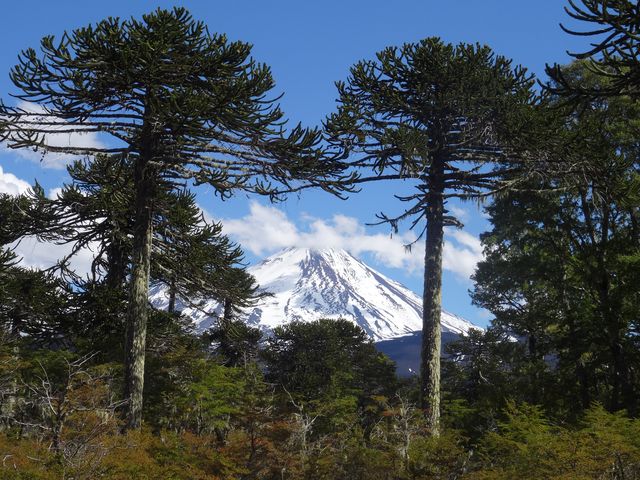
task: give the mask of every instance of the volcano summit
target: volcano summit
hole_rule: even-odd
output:
[[[357,324],[375,341],[387,340],[411,334],[422,329],[422,299],[407,288],[373,269],[344,250],[332,249],[321,250],[305,248],[288,248],[247,269],[256,279],[262,291],[270,292],[271,296],[264,298],[256,306],[246,309],[244,318],[247,323],[267,332],[280,325],[293,321],[312,321],[321,318],[345,318]],[[205,300],[199,310],[181,304],[182,313],[192,318],[200,331],[207,328],[215,321],[202,310],[219,314],[221,309],[217,302]],[[476,326],[462,318],[443,310],[441,320],[443,333],[463,334]],[[151,299],[155,306],[162,308],[168,303],[164,290],[155,290]]]

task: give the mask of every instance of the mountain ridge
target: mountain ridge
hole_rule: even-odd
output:
[[[255,306],[245,309],[245,322],[267,332],[280,325],[293,321],[310,321],[322,318],[346,318],[357,324],[375,341],[387,340],[413,334],[422,328],[422,299],[408,288],[377,271],[344,250],[334,249],[315,249],[290,247],[270,256],[247,270],[255,276],[262,290],[272,294],[263,299]],[[441,321],[443,332],[463,334],[471,328],[481,328],[462,318],[443,310]],[[183,313],[193,319],[198,330],[205,330],[215,321],[198,309],[182,305]],[[164,308],[168,302],[163,289],[157,289],[152,292],[151,301],[157,307]],[[205,299],[201,309],[220,314],[221,308],[216,301]]]

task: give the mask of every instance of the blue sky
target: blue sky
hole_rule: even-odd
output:
[[[41,37],[93,23],[107,16],[139,16],[158,7],[185,6],[213,32],[226,33],[231,40],[242,40],[254,44],[253,57],[271,66],[276,82],[276,93],[284,93],[281,104],[289,119],[310,126],[318,125],[335,107],[335,81],[346,79],[350,65],[388,46],[411,42],[430,36],[439,36],[449,43],[476,42],[488,45],[544,79],[544,63],[567,63],[570,59],[566,51],[583,51],[587,40],[570,36],[561,31],[559,23],[571,24],[563,10],[563,0],[540,0],[532,2],[502,0],[396,1],[361,0],[323,1],[188,1],[184,2],[128,1],[89,2],[32,0],[4,2],[0,41],[0,97],[10,104],[13,90],[7,75],[21,49],[37,46]],[[412,254],[405,254],[401,247],[412,235],[404,231],[390,240],[388,228],[366,226],[380,210],[393,214],[403,207],[392,198],[393,186],[380,184],[368,186],[345,202],[321,192],[308,192],[273,206],[260,198],[243,195],[222,203],[206,187],[198,190],[198,202],[214,218],[224,220],[228,233],[243,245],[251,262],[290,244],[343,247],[418,293],[422,291],[421,246],[417,244]],[[443,297],[443,308],[481,325],[486,325],[488,314],[471,306],[468,291],[472,286],[468,275],[481,254],[477,236],[489,226],[477,204],[452,205],[460,214],[465,224],[464,230],[447,233]],[[32,157],[0,150],[0,188],[7,190],[21,188],[37,179],[48,191],[59,187],[66,178],[64,169],[48,168],[54,161],[43,164]],[[33,247],[24,254],[32,264],[37,264],[59,250]]]

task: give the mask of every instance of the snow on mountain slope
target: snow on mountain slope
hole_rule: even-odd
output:
[[[254,307],[246,310],[246,322],[267,331],[294,320],[311,321],[321,318],[346,318],[361,326],[375,342],[407,335],[421,329],[421,298],[406,287],[374,270],[345,251],[332,249],[318,250],[303,248],[290,248],[269,257],[259,264],[249,268],[263,290],[272,293]],[[479,328],[462,318],[443,311],[441,321],[443,331],[458,334],[466,333],[470,328]],[[192,317],[199,330],[208,328],[214,321],[200,310],[181,306],[183,313]],[[152,292],[151,300],[157,307],[165,307],[168,302],[162,289]],[[220,307],[213,301],[204,301],[202,310],[220,312]]]

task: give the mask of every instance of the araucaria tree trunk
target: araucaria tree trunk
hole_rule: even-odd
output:
[[[176,299],[177,295],[176,291],[175,278],[171,278],[169,288],[169,301],[167,309],[168,313],[174,313],[175,311]]]
[[[154,185],[154,180],[149,163],[143,159],[139,159],[136,163],[135,173],[136,195],[136,211],[129,302],[126,321],[125,398],[127,402],[125,419],[127,428],[137,428],[141,425],[143,396],[146,338],[148,311],[148,294],[153,230],[152,217],[153,213],[152,202],[152,193]]]
[[[426,215],[427,224],[426,233],[423,302],[423,319],[421,352],[420,403],[427,422],[433,435],[438,435],[439,431],[440,403],[440,377],[441,331],[440,321],[441,315],[442,258],[443,246],[444,210],[444,186],[442,181],[443,163],[435,159],[431,167],[431,180]]]

